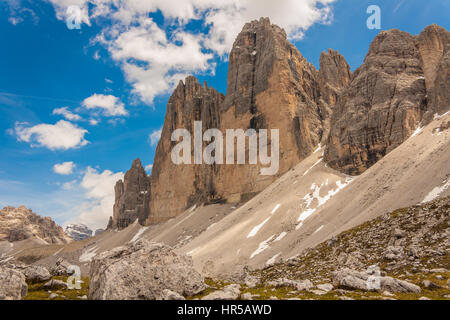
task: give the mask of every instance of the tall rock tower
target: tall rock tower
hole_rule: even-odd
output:
[[[350,174],[360,174],[406,140],[419,126],[423,126],[432,119],[435,113],[442,114],[450,108],[450,79],[449,32],[440,27],[433,25],[428,27],[418,36],[413,36],[408,33],[395,29],[381,32],[374,39],[362,66],[356,70],[350,84],[339,97],[331,119],[331,129],[324,158],[331,167]]]
[[[168,102],[166,116],[160,141],[157,147],[149,188],[150,196],[142,199],[145,203],[139,204],[147,214],[133,212],[121,203],[115,205],[122,209],[121,214],[115,214],[112,224],[123,228],[130,221],[129,217],[146,217],[145,224],[158,223],[167,220],[196,205],[218,202],[229,202],[236,203],[246,201],[265,188],[276,179],[309,155],[324,141],[329,130],[329,118],[338,94],[349,84],[352,75],[344,58],[334,50],[324,53],[321,59],[321,70],[317,71],[287,39],[285,31],[264,18],[246,24],[236,39],[230,53],[226,96],[205,84],[201,85],[195,77],[189,77],[178,85]],[[267,129],[269,133],[268,150],[271,144],[270,129],[279,129],[279,168],[275,175],[261,175],[261,169],[267,165],[249,163],[248,137],[246,140],[246,164],[205,164],[175,165],[171,159],[171,152],[176,143],[171,141],[171,134],[175,129],[184,128],[193,133],[194,121],[202,121],[202,131],[216,127],[225,135],[227,129],[258,130]],[[122,187],[118,185],[119,195],[120,200]]]

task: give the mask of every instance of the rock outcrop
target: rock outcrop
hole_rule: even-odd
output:
[[[435,113],[441,114],[449,110],[449,73],[450,68],[448,50],[450,45],[449,31],[434,25],[428,27],[418,36],[413,36],[408,33],[397,30],[382,31],[375,38],[371,45],[363,65],[354,72],[353,78],[349,86],[339,97],[331,119],[331,128],[324,160],[332,167],[349,174],[360,174],[405,140],[419,127],[430,121]]]
[[[225,97],[213,88],[209,88],[206,83],[202,86],[195,77],[186,77],[185,83],[180,82],[167,103],[167,110],[161,137],[156,150],[151,177],[151,189],[150,212],[147,223],[155,223],[166,220],[177,215],[197,203],[214,202],[219,196],[214,187],[215,167],[207,164],[194,164],[193,158],[190,165],[177,165],[172,162],[171,152],[176,143],[171,141],[171,135],[175,129],[186,129],[191,133],[193,142],[194,121],[202,121],[202,132],[211,128],[220,128],[220,120],[219,107]],[[192,145],[191,155],[195,154]]]
[[[343,56],[336,51],[330,49],[326,52],[322,52],[320,58],[320,66],[318,80],[320,90],[319,107],[321,116],[323,120],[323,129],[324,131],[321,142],[325,146],[329,133],[331,116],[335,105],[336,105],[338,98],[347,87],[352,79],[352,73],[348,64]]]
[[[417,37],[398,30],[381,31],[374,39],[362,66],[352,73],[343,56],[333,50],[321,53],[320,69],[316,70],[287,39],[284,30],[270,23],[269,19],[262,18],[246,24],[236,39],[230,53],[226,96],[191,76],[176,88],[169,100],[161,138],[157,147],[151,176],[147,177],[139,161],[135,160],[123,183],[119,181],[116,186],[116,201],[110,227],[124,228],[137,219],[145,225],[163,222],[194,206],[219,202],[241,203],[250,199],[321,146],[325,146],[324,159],[330,167],[352,175],[360,174],[410,137],[416,129],[449,109],[449,32],[435,25],[428,27]],[[235,165],[196,163],[191,141],[191,164],[174,165],[170,154],[177,142],[171,141],[171,136],[175,129],[186,129],[194,139],[194,121],[202,121],[202,132],[217,127],[225,136],[227,129],[255,130],[258,138],[260,129],[269,129],[268,146],[272,146],[270,129],[279,129],[279,165],[275,175],[264,175],[260,173],[265,166],[260,163],[249,163],[250,155],[248,144],[250,137],[245,138],[245,163],[236,165],[237,156],[233,155]],[[203,148],[208,144],[201,140]]]
[[[16,270],[0,266],[0,300],[19,300],[23,298],[27,295],[28,289],[27,285],[25,281],[25,276],[20,272]]]
[[[150,185],[150,181],[141,163],[140,158],[133,161],[131,169],[126,173],[123,181],[119,180],[115,186],[115,203],[113,209],[113,216],[112,223],[107,225],[110,228],[124,228],[133,222],[137,219],[142,224],[146,219],[149,213]]]
[[[89,299],[98,300],[152,300],[165,298],[168,290],[184,297],[194,295],[202,291],[206,288],[203,277],[194,269],[192,259],[184,255],[178,255],[168,246],[141,239],[123,246],[115,248],[109,251],[104,252],[95,257],[91,263],[90,270]]]
[[[51,276],[50,272],[44,267],[36,265],[29,265],[31,266],[27,266],[23,271],[24,276],[25,274],[26,281],[30,283],[34,283],[43,282],[48,280],[52,277]]]
[[[421,280],[437,279],[436,274],[448,274],[447,263],[450,242],[448,236],[450,197],[444,197],[422,204],[393,211],[342,233],[313,248],[307,249],[298,256],[258,271],[253,272],[253,275],[266,280],[266,285],[281,285],[295,287],[296,279],[303,279],[307,277],[316,283],[332,280],[335,287],[347,290],[372,291],[398,293],[412,293],[417,294],[426,289],[431,290]],[[280,278],[281,276],[295,279],[288,281]]]
[[[424,29],[418,37],[418,46],[421,55],[428,96],[430,106],[427,119],[428,120],[436,113],[440,115],[448,111],[450,107],[450,33],[442,27],[435,25],[431,25]]]
[[[65,228],[65,233],[74,241],[78,241],[91,237],[93,233],[91,229],[89,229],[86,225],[82,224],[68,224]]]
[[[352,290],[371,291],[385,291],[399,293],[421,293],[421,287],[406,281],[393,278],[392,277],[372,275],[366,272],[360,272],[346,268],[341,270],[340,270],[333,273],[333,285],[339,288]]]
[[[246,201],[265,188],[278,177],[314,151],[325,138],[328,131],[331,106],[341,88],[347,85],[351,74],[344,58],[332,50],[323,59],[322,73],[316,70],[287,39],[285,31],[263,18],[246,24],[236,39],[230,54],[227,91],[225,96],[205,84],[201,85],[195,77],[189,77],[178,85],[168,102],[166,116],[160,141],[157,147],[151,177],[151,188],[145,189],[137,188],[126,205],[123,199],[126,192],[120,181],[116,186],[116,200],[112,225],[121,228],[125,227],[138,216],[147,217],[145,224],[157,223],[171,218],[196,205],[226,201],[234,203]],[[171,159],[171,151],[176,143],[170,140],[174,129],[183,128],[194,134],[194,121],[202,121],[202,133],[208,129],[217,128],[225,135],[227,129],[257,130],[268,129],[270,138],[270,129],[279,129],[279,167],[275,175],[262,175],[260,170],[268,165],[249,164],[248,138],[246,138],[246,163],[232,166],[225,164],[195,164],[192,156],[190,165],[174,165]],[[150,190],[149,197],[135,201],[137,190],[142,191]]]
[[[0,241],[5,240],[11,242],[23,240],[30,238],[34,238],[44,243],[51,244],[64,244],[70,242],[71,240],[64,232],[62,228],[55,223],[50,217],[42,217],[23,206],[17,208],[11,207],[4,207],[0,212]]]
[[[231,284],[221,289],[223,290],[218,290],[211,293],[202,298],[202,300],[236,300],[239,298],[240,294],[240,285],[238,284]]]

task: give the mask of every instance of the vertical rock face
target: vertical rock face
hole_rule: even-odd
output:
[[[166,117],[161,136],[156,152],[151,178],[151,186],[147,224],[166,220],[197,204],[223,201],[238,202],[247,200],[266,187],[277,178],[315,150],[327,132],[329,109],[328,103],[333,101],[329,96],[347,82],[350,75],[349,70],[336,70],[341,64],[348,69],[348,65],[340,55],[334,52],[330,53],[330,60],[337,60],[325,64],[322,76],[300,53],[287,39],[285,31],[277,26],[271,24],[268,18],[247,23],[236,39],[230,54],[226,97],[204,84],[202,87],[194,77],[187,77],[184,83],[180,83],[168,101]],[[221,164],[210,164],[174,165],[171,159],[171,152],[176,143],[171,141],[171,134],[175,129],[185,128],[192,134],[194,130],[194,121],[202,121],[203,125],[202,132],[211,128],[218,128],[224,135],[224,153],[226,153],[226,129],[256,129],[268,129],[270,150],[270,129],[279,129],[279,169],[275,175],[261,175],[261,164],[249,164],[248,138],[246,138],[246,164],[233,165]],[[116,201],[113,224],[122,228],[131,220],[127,217],[117,225],[118,220],[125,215],[126,209]],[[328,77],[333,78],[333,84],[325,89],[327,97],[321,99],[319,80],[321,76],[324,83]],[[116,188],[116,199],[123,197],[123,188],[119,182]]]
[[[324,134],[324,119],[319,107],[319,97],[318,72],[287,39],[284,30],[270,23],[268,18],[246,24],[236,39],[230,54],[227,90],[225,97],[214,90],[200,84],[192,77],[187,77],[184,86],[181,82],[170,99],[160,142],[157,149],[152,175],[151,213],[147,223],[163,221],[197,204],[221,201],[238,202],[247,200],[266,187],[278,177],[316,149]],[[171,162],[170,153],[174,145],[170,140],[171,133],[177,128],[184,128],[193,133],[193,120],[202,120],[204,130],[217,127],[224,135],[224,152],[226,152],[225,139],[226,129],[269,129],[279,129],[279,170],[275,176],[264,176],[260,174],[261,165],[248,163],[248,139],[246,139],[246,163],[238,165],[217,164],[211,165],[175,165]]]
[[[131,169],[125,174],[124,181],[120,180],[115,184],[115,203],[113,209],[113,219],[112,224],[107,227],[124,228],[137,219],[142,223],[145,221],[149,213],[149,209],[148,206],[150,198],[150,181],[141,163],[140,158],[133,161]]]
[[[450,75],[449,32],[439,26],[430,25],[417,37],[398,30],[382,31],[373,41],[363,64],[355,73],[350,85],[339,97],[331,121],[331,128],[325,158],[330,166],[350,174],[360,174],[409,137],[419,125],[423,125],[430,121],[435,113],[442,114],[450,108],[449,79]]]
[[[43,242],[50,244],[63,244],[71,242],[70,237],[64,233],[63,229],[59,226],[49,217],[42,217],[23,206],[17,208],[11,207],[5,207],[0,210],[0,241],[7,241],[12,242],[24,240],[30,238],[35,238]]]
[[[279,169],[276,175],[260,175],[260,169],[265,166],[244,164],[237,166],[220,166],[216,181],[216,189],[229,201],[245,201],[266,187],[280,175],[288,170],[316,149],[324,134],[324,120],[318,104],[319,93],[318,72],[287,39],[285,31],[277,26],[270,23],[269,19],[263,19],[247,23],[235,41],[229,57],[229,67],[226,97],[221,109],[221,125],[222,131],[235,128],[248,129],[279,129]]]
[[[220,127],[220,106],[223,101],[224,96],[212,88],[208,88],[206,83],[202,86],[194,76],[186,77],[185,83],[180,82],[168,102],[166,116],[160,139],[156,151],[151,178],[152,184],[150,208],[151,215],[149,216],[148,223],[156,223],[172,217],[197,203],[214,201],[217,196],[213,181],[216,169],[214,165],[195,164],[191,156],[191,165],[184,164],[177,165],[172,162],[171,155],[172,148],[179,142],[171,142],[171,136],[175,129],[187,129],[192,136],[192,146],[194,139],[194,121],[202,121],[202,133],[207,129]],[[191,155],[195,154],[192,147]]]
[[[428,96],[429,105],[429,109],[427,113],[427,121],[435,113],[441,114],[447,112],[450,106],[450,33],[443,28],[436,25],[430,25],[424,29],[418,37],[418,46],[421,57],[422,67],[424,74]]]
[[[333,109],[337,102],[338,97],[349,84],[352,78],[352,74],[349,66],[344,57],[336,51],[330,49],[326,52],[322,52],[320,58],[320,66],[318,80],[320,91],[319,106],[324,124],[324,133],[322,136],[322,144],[325,144],[330,130],[330,121]]]
[[[421,59],[414,37],[407,33],[397,30],[381,31],[373,41],[362,66],[354,72],[354,77],[350,85],[339,98],[331,120],[331,128],[325,158],[330,166],[350,174],[360,174],[380,159],[388,152],[403,142],[418,126],[427,107],[425,82],[421,65]]]
[[[332,49],[321,54],[319,72],[314,68],[287,39],[284,30],[270,23],[269,19],[263,18],[246,24],[236,39],[230,54],[226,96],[205,85],[201,85],[193,76],[178,85],[168,102],[165,121],[156,153],[151,177],[147,178],[142,166],[134,163],[124,182],[119,181],[116,186],[116,203],[114,207],[114,216],[108,225],[122,228],[138,218],[140,223],[150,224],[164,221],[195,205],[223,201],[240,203],[249,199],[314,151],[319,144],[326,145],[325,159],[331,167],[350,174],[360,174],[409,137],[416,128],[430,120],[436,112],[441,114],[449,109],[449,36],[446,30],[437,26],[429,26],[417,37],[398,30],[383,31],[374,39],[362,66],[352,74],[345,58]],[[269,129],[268,146],[272,145],[270,129],[279,129],[279,167],[276,175],[261,175],[261,169],[269,165],[249,164],[249,137],[246,138],[246,153],[245,164],[194,164],[194,121],[202,121],[202,133],[211,128],[217,128],[223,133],[224,149],[226,155],[226,129],[256,130]],[[178,142],[170,141],[174,129],[185,129],[192,135],[190,165],[172,163],[171,151]],[[203,149],[210,143],[202,142]]]

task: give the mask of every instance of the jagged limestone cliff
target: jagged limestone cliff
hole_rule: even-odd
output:
[[[110,226],[124,228],[136,219],[142,224],[152,224],[167,220],[196,205],[220,202],[244,203],[321,146],[326,147],[324,159],[331,168],[350,174],[360,174],[405,140],[420,126],[430,121],[435,113],[441,114],[449,110],[449,42],[448,31],[435,25],[428,27],[417,37],[398,30],[382,31],[374,39],[362,66],[352,73],[344,57],[334,50],[323,52],[320,58],[320,70],[316,70],[287,39],[285,31],[264,18],[246,24],[236,39],[230,54],[226,96],[205,84],[201,85],[196,78],[191,76],[177,86],[169,100],[161,138],[157,148],[151,176],[147,177],[141,165],[133,165],[124,182],[119,181],[116,187],[116,202]],[[275,175],[262,175],[261,170],[265,165],[250,163],[248,144],[251,138],[246,138],[245,164],[195,164],[193,156],[190,164],[174,165],[170,154],[177,142],[170,139],[175,129],[185,128],[193,135],[195,121],[202,121],[202,132],[215,127],[225,134],[227,129],[257,130],[264,129],[279,129],[279,164]],[[268,150],[273,145],[269,133]],[[195,152],[191,146],[191,156]],[[203,148],[208,144],[202,141]]]

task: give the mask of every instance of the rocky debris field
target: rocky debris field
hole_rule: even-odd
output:
[[[393,211],[345,232],[292,258],[259,270],[251,270],[247,268],[225,280],[205,278],[194,269],[192,260],[189,256],[175,253],[169,246],[152,242],[144,238],[99,254],[92,260],[89,278],[80,278],[80,288],[71,290],[67,283],[72,271],[68,262],[60,258],[49,270],[42,266],[28,265],[12,260],[0,262],[0,299],[52,299],[122,299],[129,300],[148,299],[171,300],[197,299],[208,300],[305,299],[381,299],[385,300],[404,299],[428,300],[433,299],[450,299],[449,220],[450,196],[427,203]]]
[[[335,237],[288,260],[264,269],[250,272],[252,276],[260,279],[259,291],[266,292],[262,297],[266,297],[275,288],[284,288],[285,290],[274,290],[285,299],[288,295],[312,298],[311,294],[317,298],[342,299],[350,298],[405,299],[450,299],[450,262],[449,255],[450,233],[449,222],[450,196],[427,203],[396,210],[342,233]],[[314,283],[314,289],[309,288],[301,294],[298,289],[301,281],[308,281]]]
[[[403,299],[429,300],[434,299],[450,299],[449,219],[450,197],[446,197],[431,202],[393,211],[340,234],[314,248],[309,249],[299,255],[260,270],[244,270],[242,274],[236,275],[225,281],[207,279],[208,289],[191,299],[215,299],[219,297],[226,299],[234,292],[233,298],[246,300],[267,299],[329,299],[333,300],[372,299],[392,300]],[[239,287],[239,292],[229,289]]]

